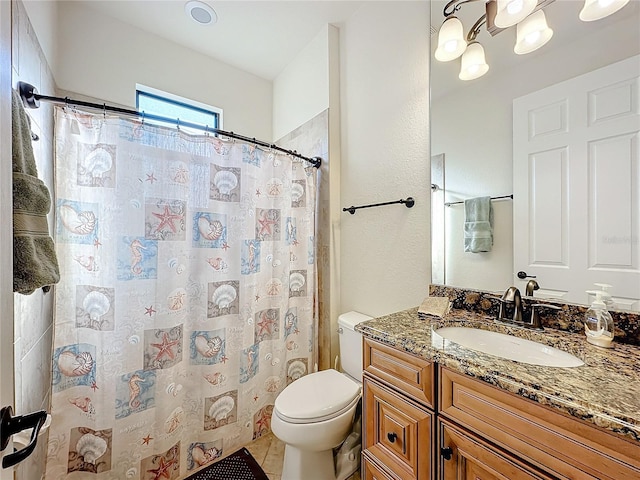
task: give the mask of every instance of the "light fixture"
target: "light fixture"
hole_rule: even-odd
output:
[[[513,26],[523,20],[532,13],[538,4],[537,0],[497,0],[497,11],[494,22],[497,27],[506,28]]]
[[[583,21],[593,21],[598,20],[614,13],[622,8],[627,4],[629,0],[585,0],[585,4],[579,14],[579,18]]]
[[[461,69],[459,74],[459,78],[466,81],[478,78],[485,74],[489,69],[489,65],[486,63],[484,49],[480,43],[474,41],[470,43],[462,56],[461,65]]]
[[[438,46],[435,52],[436,59],[443,62],[450,61],[462,55],[468,45],[463,36],[463,24],[456,16],[449,16],[443,23],[438,33]]]
[[[517,38],[514,50],[515,54],[527,54],[541,47],[549,41],[553,35],[553,30],[548,27],[543,10],[538,10],[516,25],[517,33]]]
[[[200,25],[210,25],[216,23],[218,18],[216,12],[207,4],[198,0],[190,0],[185,5],[185,11],[188,17],[190,18]]]
[[[464,27],[461,21],[453,15],[465,4],[477,2],[481,0],[450,0],[443,9],[444,21],[438,33],[438,46],[435,52],[435,58],[440,61],[450,61],[462,55],[459,78],[463,80],[475,79],[485,74],[490,69],[485,60],[484,49],[475,39],[480,32],[480,27],[486,24],[486,30],[493,36],[516,24],[516,43],[513,50],[517,54],[527,54],[545,45],[553,37],[553,30],[547,26],[545,14],[542,9],[556,0],[483,0],[485,11],[470,29],[465,42],[463,35]],[[625,6],[630,0],[586,0],[579,17],[582,21],[590,21],[599,19],[616,12]]]

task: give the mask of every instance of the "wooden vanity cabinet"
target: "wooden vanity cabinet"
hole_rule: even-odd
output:
[[[363,434],[363,475],[365,479],[422,480],[430,480],[434,479],[433,458],[434,450],[432,445],[433,431],[435,427],[433,405],[435,396],[434,369],[433,363],[366,339],[364,345],[363,406],[364,415]]]
[[[640,447],[638,443],[468,376],[374,341],[364,338],[362,477],[367,480],[528,480],[532,479],[599,480],[640,480]]]
[[[640,447],[637,443],[558,412],[465,375],[440,366],[439,373],[439,388],[440,398],[438,412],[439,417],[453,421],[494,446],[495,451],[507,452],[539,470],[557,478],[605,480],[640,480]],[[447,448],[446,443],[441,443],[440,448]]]

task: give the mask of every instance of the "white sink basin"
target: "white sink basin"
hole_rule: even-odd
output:
[[[553,347],[525,339],[486,330],[464,327],[443,327],[432,332],[432,344],[437,347],[446,345],[445,341],[448,340],[464,347],[503,358],[523,363],[543,366],[560,367],[576,367],[584,365],[582,361],[573,355]]]

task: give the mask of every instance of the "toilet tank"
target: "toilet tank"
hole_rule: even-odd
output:
[[[354,330],[355,325],[363,321],[372,319],[372,317],[366,315],[355,311],[351,311],[340,315],[338,318],[339,331],[340,358],[343,372],[360,382],[362,381],[363,360],[362,345],[362,335],[358,332]]]

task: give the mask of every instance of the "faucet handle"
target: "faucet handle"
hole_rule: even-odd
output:
[[[531,305],[531,311],[530,324],[531,328],[542,330],[543,329],[541,320],[539,316],[539,308],[547,308],[553,310],[561,310],[561,307],[545,304],[540,304],[536,303]]]
[[[525,289],[525,295],[530,297],[533,296],[533,292],[540,289],[540,287],[538,283],[535,279],[530,279],[527,283]]]

